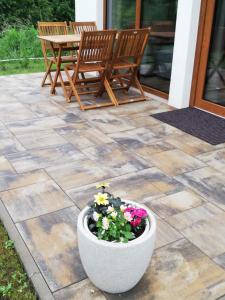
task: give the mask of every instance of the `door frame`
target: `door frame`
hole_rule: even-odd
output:
[[[216,0],[202,0],[201,7],[199,25],[198,35],[196,47],[195,61],[195,65],[193,74],[190,104],[191,107],[196,107],[210,112],[225,117],[225,108],[217,104],[204,100],[202,96],[203,91],[205,84],[205,77],[207,68],[208,58],[210,48],[210,44],[213,24]]]
[[[169,93],[166,93],[162,91],[156,89],[142,84],[143,90],[154,95],[162,98],[168,100],[169,96]],[[136,4],[135,23],[135,29],[140,29],[141,27],[141,0],[136,0]],[[107,0],[103,0],[103,29],[107,29]]]

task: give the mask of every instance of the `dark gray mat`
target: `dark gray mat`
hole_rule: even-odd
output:
[[[183,108],[185,109],[180,109],[172,111],[155,114],[151,115],[153,117],[161,121],[177,128],[187,133],[205,141],[213,145],[217,145],[225,142],[225,119],[200,110],[195,108]]]

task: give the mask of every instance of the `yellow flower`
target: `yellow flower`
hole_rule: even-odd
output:
[[[98,194],[94,196],[95,200],[94,202],[98,204],[99,205],[105,205],[109,204],[109,201],[107,200],[108,196],[108,194],[104,193],[98,193]]]
[[[96,187],[96,189],[109,187],[109,183],[105,182],[103,182],[99,183]]]

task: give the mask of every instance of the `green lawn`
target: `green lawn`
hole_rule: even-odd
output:
[[[24,60],[22,61],[18,61],[4,62],[0,62],[0,75],[23,74],[28,73],[44,72],[45,70],[44,60]]]
[[[37,298],[33,289],[29,281],[21,263],[15,251],[13,241],[9,240],[7,233],[3,226],[0,222],[0,300],[36,300]]]

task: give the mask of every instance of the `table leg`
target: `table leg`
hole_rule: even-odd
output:
[[[60,74],[61,62],[62,47],[59,43],[59,46],[57,60],[56,69],[56,73],[52,84],[51,91],[50,93],[53,94],[55,94],[55,89],[59,75]],[[52,46],[53,48],[53,45]]]

